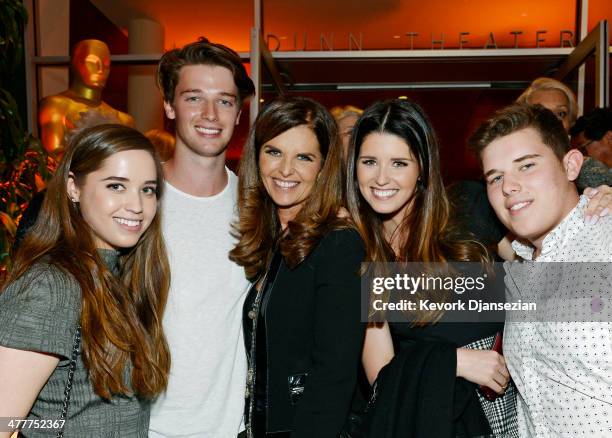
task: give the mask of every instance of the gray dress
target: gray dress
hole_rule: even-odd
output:
[[[47,353],[59,356],[60,362],[39,394],[27,419],[51,420],[60,418],[64,399],[64,391],[68,376],[68,367],[73,346],[73,341],[81,310],[81,288],[73,277],[46,263],[38,263],[0,295],[0,346]],[[149,403],[134,396],[115,396],[108,402],[95,393],[87,371],[79,353],[64,432],[65,437],[91,438],[100,437],[147,437],[149,422]],[[100,250],[102,256],[113,273],[118,273],[118,257],[116,251]],[[21,431],[25,437],[51,437],[56,435],[57,430],[30,429]],[[129,380],[130,370],[126,369],[125,378]]]

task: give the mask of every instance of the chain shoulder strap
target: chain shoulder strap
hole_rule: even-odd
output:
[[[72,387],[81,340],[81,329],[80,325],[77,325],[73,343],[73,347],[70,362],[69,364],[68,379],[64,392],[64,398],[61,416],[60,420],[64,420],[61,427],[56,436],[56,438],[63,438],[64,434],[64,426],[66,421],[71,391]]]
[[[250,359],[249,367],[247,373],[247,382],[245,396],[248,400],[248,422],[246,425],[246,434],[247,438],[254,438],[253,434],[255,395],[256,359],[255,361],[258,324],[264,294],[269,286],[269,280],[274,283],[281,261],[281,254],[279,250],[275,249],[274,253],[268,264],[262,277],[255,282],[255,285],[261,281],[260,289],[256,291],[256,295],[251,309],[248,313],[248,317],[252,320]]]

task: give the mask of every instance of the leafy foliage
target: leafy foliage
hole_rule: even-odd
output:
[[[11,73],[14,68],[21,60],[23,52],[23,36],[26,23],[28,19],[27,12],[23,4],[22,0],[0,0],[0,21],[2,25],[0,28],[0,52],[2,59],[0,62],[0,75],[4,76],[8,73]]]
[[[22,59],[24,30],[28,19],[27,12],[21,0],[0,0],[0,71],[0,280],[2,276],[2,270],[7,266],[10,249],[14,241],[18,222],[34,193],[43,188],[50,175],[49,167],[52,163],[39,141],[27,133],[19,116],[18,108],[15,99],[2,85],[11,78]]]

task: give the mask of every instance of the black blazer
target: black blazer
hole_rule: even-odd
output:
[[[324,237],[306,259],[291,271],[282,260],[274,279],[262,302],[261,309],[265,323],[265,364],[257,363],[257,367],[266,366],[267,384],[266,431],[271,432],[291,431],[292,438],[337,438],[347,417],[355,387],[366,325],[360,322],[360,265],[364,257],[363,243],[357,232],[351,229],[334,230]],[[245,314],[251,308],[245,305]],[[247,329],[245,336],[251,336]],[[262,345],[259,339],[255,345]]]

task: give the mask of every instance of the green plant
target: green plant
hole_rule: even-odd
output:
[[[39,141],[29,134],[24,128],[15,99],[3,86],[15,72],[16,66],[20,65],[23,54],[23,38],[28,16],[21,0],[0,0],[0,61],[0,279],[3,269],[7,266],[10,249],[14,241],[17,224],[34,193],[43,187],[50,174],[48,167],[48,158]]]

